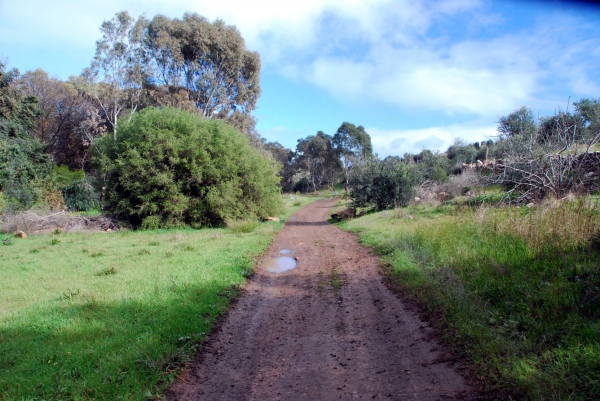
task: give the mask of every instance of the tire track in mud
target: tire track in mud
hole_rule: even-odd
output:
[[[337,200],[322,200],[310,204],[293,215],[275,239],[265,257],[279,257],[281,249],[291,250],[287,255],[298,258],[298,267],[280,274],[269,273],[259,266],[235,306],[228,314],[219,330],[213,334],[198,358],[180,381],[176,382],[166,393],[167,400],[341,400],[364,399],[421,400],[473,399],[473,393],[462,376],[450,365],[440,362],[440,346],[430,339],[430,329],[387,288],[378,269],[378,260],[359,244],[353,235],[340,230],[327,222],[328,212]]]

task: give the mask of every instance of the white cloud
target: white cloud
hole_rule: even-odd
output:
[[[405,153],[417,153],[425,149],[443,152],[458,138],[465,140],[468,143],[479,142],[490,139],[497,134],[496,130],[496,126],[486,125],[480,125],[476,123],[466,123],[440,127],[431,127],[422,129],[404,130],[389,130],[372,127],[365,130],[370,134],[375,154],[376,153],[381,157],[393,155],[401,156]]]
[[[395,47],[389,43],[373,45],[364,57],[351,59],[342,55],[317,57],[303,71],[307,80],[340,99],[363,99],[395,105],[404,110],[423,109],[442,111],[448,114],[459,113],[483,116],[494,116],[507,113],[524,104],[534,108],[553,108],[558,103],[564,103],[569,95],[592,96],[598,92],[597,68],[589,60],[600,41],[596,39],[579,42],[575,37],[572,43],[556,43],[545,27],[535,31],[503,35],[499,37],[485,40],[466,40],[442,45],[429,40],[416,41],[412,46]]]
[[[517,31],[510,27],[503,29],[507,15],[489,11],[491,4],[480,0],[411,1],[407,0],[314,0],[292,1],[268,0],[131,0],[89,0],[84,2],[73,0],[22,0],[18,2],[0,0],[0,43],[18,44],[35,52],[38,48],[54,49],[57,53],[65,49],[86,49],[92,54],[102,21],[125,9],[135,16],[145,12],[149,18],[159,13],[179,18],[187,11],[196,12],[212,20],[219,18],[238,27],[250,49],[259,51],[264,62],[284,76],[318,87],[341,102],[352,103],[355,110],[366,104],[390,105],[405,113],[423,110],[439,112],[447,116],[463,115],[491,121],[525,104],[535,110],[566,106],[567,98],[598,97],[600,93],[600,39],[592,22],[584,23],[582,18],[557,13],[538,22],[533,14],[528,24]],[[374,143],[381,156],[396,151],[420,151],[418,141],[429,139],[427,143],[443,143],[439,149],[446,149],[454,137],[479,138],[494,133],[496,127],[451,125],[409,131],[372,129]],[[274,128],[271,133],[275,138],[306,134],[298,132],[284,132]],[[81,71],[82,66],[77,66],[67,75]]]

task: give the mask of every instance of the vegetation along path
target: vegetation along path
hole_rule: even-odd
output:
[[[298,258],[297,267],[279,274],[269,272],[261,262],[234,308],[185,375],[167,391],[167,400],[289,400],[380,399],[413,400],[468,399],[472,393],[462,376],[442,358],[441,347],[430,339],[428,327],[387,288],[378,270],[378,259],[359,245],[353,235],[342,231],[327,222],[328,212],[336,200],[321,200],[308,205],[290,218],[271,246],[265,258],[284,256]]]

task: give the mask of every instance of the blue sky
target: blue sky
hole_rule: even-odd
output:
[[[0,57],[9,58],[9,66],[25,71],[40,68],[62,79],[79,74],[92,60],[101,23],[125,9],[136,17],[144,12],[150,18],[158,13],[179,18],[187,11],[196,12],[212,20],[219,18],[239,28],[249,49],[259,51],[262,59],[262,95],[254,114],[258,120],[257,130],[267,139],[294,148],[297,140],[321,130],[332,135],[344,120],[364,126],[372,138],[375,150],[381,156],[418,152],[423,148],[444,150],[458,137],[470,142],[487,139],[495,134],[497,119],[524,105],[531,107],[536,115],[548,115],[580,98],[600,98],[600,8],[591,3],[524,1],[449,0],[441,1],[377,0],[308,0],[288,2],[279,0],[128,0],[81,1],[69,0],[0,0]]]

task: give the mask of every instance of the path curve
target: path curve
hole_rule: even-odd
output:
[[[328,212],[337,200],[321,200],[306,206],[289,219],[282,231],[278,234],[265,257],[278,257],[285,248],[298,258],[298,267],[281,274],[269,273],[258,266],[245,291],[201,354],[184,376],[166,392],[167,400],[341,400],[364,399],[419,400],[468,399],[471,391],[460,374],[440,359],[440,347],[428,337],[430,329],[387,288],[379,272],[377,258],[360,245],[352,234],[342,231],[327,222]]]

